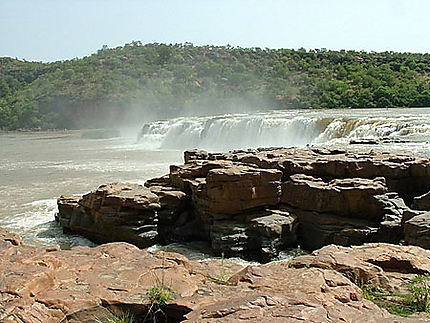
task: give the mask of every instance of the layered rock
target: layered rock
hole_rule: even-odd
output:
[[[59,212],[57,217],[63,228],[67,231],[79,233],[92,240],[99,243],[119,241],[124,241],[132,243],[139,247],[147,247],[153,245],[157,240],[158,233],[157,226],[156,211],[160,209],[159,197],[148,189],[138,184],[130,184],[114,183],[116,184],[102,185],[96,190],[81,197],[77,196],[62,196],[58,201]]]
[[[253,150],[240,150],[227,153],[209,153],[197,150],[186,152],[185,157],[186,162],[202,160],[223,160],[239,162],[249,165],[255,165],[261,168],[276,168],[282,170],[285,179],[294,174],[303,174],[318,177],[325,177],[333,179],[340,178],[369,178],[384,177],[390,190],[398,192],[404,197],[410,199],[417,196],[416,192],[424,193],[430,191],[430,166],[428,157],[410,154],[409,152],[387,152],[372,150],[365,152],[357,152],[334,149],[314,148],[309,149],[291,148],[262,148]]]
[[[64,197],[59,200],[59,220],[66,229],[81,233],[97,241],[127,241],[143,247],[158,241],[165,243],[178,241],[207,240],[216,254],[247,257],[261,261],[267,261],[277,256],[280,250],[299,245],[311,250],[333,243],[347,246],[371,242],[383,242],[398,243],[402,240],[427,247],[428,229],[423,227],[427,222],[413,217],[421,215],[421,211],[408,209],[411,203],[417,209],[425,209],[428,196],[423,194],[430,190],[430,158],[398,152],[390,153],[373,151],[360,153],[326,149],[267,148],[258,150],[235,151],[227,153],[210,153],[198,150],[185,152],[183,165],[171,165],[169,175],[147,181],[147,189],[136,186],[132,189],[126,189],[127,198],[122,198],[124,183],[110,190],[104,188],[88,194],[82,198]],[[108,235],[117,231],[122,234]]]
[[[269,321],[292,322],[365,322],[396,321],[395,317],[364,298],[361,289],[355,284],[362,278],[378,288],[401,290],[418,273],[429,273],[429,252],[417,247],[371,244],[356,248],[349,248],[330,246],[306,256],[299,257],[289,263],[276,263],[246,267],[227,261],[210,260],[202,262],[191,261],[178,254],[161,252],[151,253],[126,243],[111,243],[93,248],[85,247],[76,247],[69,250],[59,250],[55,248],[40,249],[23,245],[17,237],[0,228],[0,321],[6,323],[15,322],[38,323],[68,323],[103,321],[122,311],[132,314],[139,320],[157,318],[153,305],[149,301],[148,290],[161,282],[172,291],[173,299],[156,312],[162,316],[160,321],[185,322],[265,322]]]

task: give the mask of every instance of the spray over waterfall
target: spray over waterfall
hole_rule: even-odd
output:
[[[410,110],[393,110],[391,114],[384,110],[352,110],[282,111],[276,111],[248,114],[234,114],[218,116],[198,117],[185,117],[148,123],[143,126],[140,135],[140,144],[147,149],[180,149],[199,148],[223,151],[233,149],[278,146],[304,146],[308,144],[347,143],[352,139],[370,138],[397,141],[420,142],[428,142],[430,138],[430,109],[419,109],[419,113],[415,113],[417,109]]]

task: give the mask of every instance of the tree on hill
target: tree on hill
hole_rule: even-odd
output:
[[[169,45],[156,43],[143,45],[138,40],[122,47],[112,48],[104,46],[97,53],[84,58],[51,63],[28,62],[10,58],[0,58],[0,129],[39,128],[46,129],[57,128],[104,127],[127,121],[143,122],[142,118],[162,118],[190,114],[221,113],[239,102],[250,109],[323,108],[392,107],[430,106],[430,54],[391,53],[371,53],[351,51],[311,50],[244,48],[228,46],[195,46],[190,43]]]

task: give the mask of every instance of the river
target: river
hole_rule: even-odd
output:
[[[344,147],[353,139],[383,139],[383,143],[376,145],[350,145],[354,149],[368,149],[403,150],[430,155],[430,108],[411,109],[303,110],[275,111],[202,117],[191,117],[152,122],[144,125],[142,129],[121,129],[122,136],[110,139],[90,139],[82,137],[83,131],[20,133],[0,133],[0,225],[18,233],[26,243],[39,246],[56,245],[65,248],[77,245],[92,245],[89,241],[77,235],[65,235],[54,219],[56,209],[56,198],[63,194],[84,194],[101,184],[123,181],[143,184],[149,178],[167,173],[169,164],[181,163],[183,149],[201,148],[213,151],[258,147],[315,145]]]

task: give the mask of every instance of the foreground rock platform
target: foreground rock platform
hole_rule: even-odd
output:
[[[310,148],[266,148],[225,153],[210,153],[198,150],[184,152],[184,165],[172,165],[168,175],[146,181],[145,187],[123,183],[105,185],[82,197],[61,197],[58,201],[58,219],[65,230],[82,234],[96,242],[126,241],[140,247],[146,247],[157,242],[164,243],[183,241],[204,240],[210,243],[213,251],[219,255],[244,257],[262,262],[266,262],[276,258],[281,250],[300,246],[305,249],[314,250],[330,244],[349,246],[372,242],[400,243],[411,244],[429,248],[430,234],[428,198],[430,193],[430,158],[408,153],[371,151],[358,153],[350,151]]]
[[[180,254],[163,252],[149,252],[126,243],[111,243],[92,248],[88,247],[75,247],[70,250],[44,249],[23,245],[17,236],[0,228],[0,322],[53,323],[102,322],[120,311],[131,313],[141,322],[154,320],[147,316],[151,307],[147,293],[149,289],[162,279],[172,291],[174,298],[161,308],[163,315],[160,322],[299,322],[417,322],[417,320],[395,317],[364,298],[361,290],[355,283],[360,279],[366,279],[366,283],[384,290],[402,289],[416,274],[430,273],[430,252],[416,246],[400,246],[385,244],[369,244],[359,247],[328,246],[309,255],[298,257],[289,262],[244,267],[232,262],[215,260],[200,262],[189,260]]]

